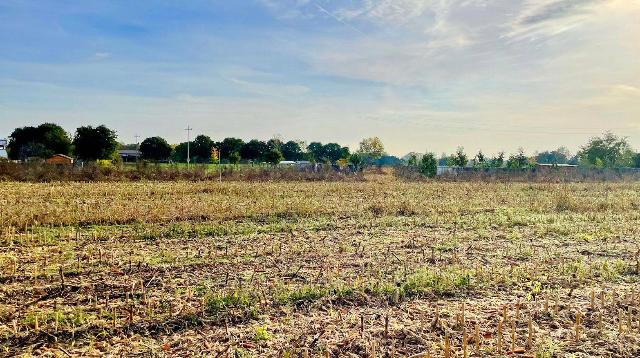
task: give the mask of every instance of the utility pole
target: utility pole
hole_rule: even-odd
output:
[[[187,131],[187,168],[189,168],[190,164],[190,133],[193,129],[188,125],[185,131]]]
[[[140,150],[139,140],[140,136],[137,134],[134,135],[134,136],[136,143],[136,162],[138,162],[140,154],[139,148]]]

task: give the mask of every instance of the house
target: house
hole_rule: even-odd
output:
[[[537,163],[536,166],[542,168],[578,168],[578,165],[566,164],[553,164],[541,163]]]
[[[48,164],[65,166],[64,165],[72,166],[73,164],[73,158],[70,157],[62,154],[54,154],[54,155],[47,159],[46,162]]]
[[[312,163],[308,161],[288,161],[284,160],[280,162],[279,161],[278,165],[281,166],[295,167],[299,169],[302,169],[307,168],[312,166]]]
[[[7,144],[7,140],[5,139],[0,139],[0,159],[8,159],[7,150],[6,151]]]
[[[278,162],[278,165],[283,166],[293,166],[297,163],[294,161],[283,161],[285,160]]]
[[[444,166],[437,166],[436,173],[437,176],[446,175],[456,175],[461,172],[465,169],[460,167]]]
[[[141,152],[138,150],[130,150],[126,149],[128,150],[118,150],[118,155],[122,158],[123,162],[135,162],[139,159],[141,158]]]

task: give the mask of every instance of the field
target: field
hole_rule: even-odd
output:
[[[640,356],[640,246],[640,183],[551,184],[456,182],[403,182],[379,173],[355,182],[240,182],[0,183],[0,355],[98,356],[107,355],[250,357],[346,356],[399,357],[528,356],[532,357],[597,356]]]

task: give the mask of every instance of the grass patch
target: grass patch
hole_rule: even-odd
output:
[[[436,271],[425,268],[420,269],[408,277],[405,282],[401,285],[401,289],[406,296],[414,296],[432,292],[441,295],[454,295],[471,288],[474,275],[473,271],[454,266]]]
[[[246,291],[236,290],[231,292],[218,294],[210,293],[205,296],[205,305],[207,314],[214,316],[222,316],[227,314],[240,317],[252,318],[257,316],[259,312],[259,298],[253,294]]]

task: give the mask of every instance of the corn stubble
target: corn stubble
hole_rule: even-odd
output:
[[[358,182],[207,183],[201,182],[80,183],[33,184],[6,182],[0,186],[2,201],[0,243],[0,355],[146,355],[265,356],[474,357],[507,355],[549,357],[577,354],[596,356],[639,356],[640,306],[638,243],[640,216],[640,185],[634,183],[562,184],[401,182],[386,174]]]

